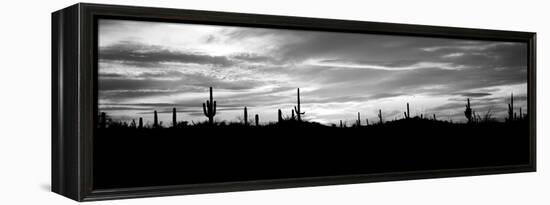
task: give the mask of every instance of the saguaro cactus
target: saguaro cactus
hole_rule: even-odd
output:
[[[175,128],[177,124],[176,109],[177,108],[173,108],[172,113],[172,126]]]
[[[281,123],[283,120],[282,113],[281,109],[278,109],[278,123]]]
[[[512,121],[514,118],[514,112],[513,97],[513,92],[511,95],[510,103],[508,105],[508,121]]]
[[[294,106],[294,111],[296,112],[297,120],[300,121],[301,121],[301,115],[304,115],[305,113],[306,112],[301,112],[300,103],[300,90],[298,87],[297,92],[297,106]]]
[[[367,117],[366,121],[366,125],[369,126],[369,122]]]
[[[139,127],[140,129],[143,128],[143,120],[141,116],[139,119],[138,129]]]
[[[468,121],[468,123],[472,123],[473,121],[473,117],[476,117],[472,115],[472,110],[470,106],[470,100],[471,99],[467,98],[467,102],[465,111],[464,112],[466,117]]]
[[[379,123],[382,124],[383,124],[383,117],[381,111],[381,109],[379,109],[378,118],[379,116]]]
[[[404,111],[405,119],[409,119],[410,118],[409,103],[407,103],[407,110],[405,113]]]
[[[100,126],[102,128],[106,128],[106,114],[105,112],[101,112],[101,114],[100,119],[101,117]]]
[[[357,117],[356,126],[359,127],[361,126],[360,113],[359,111],[357,114]]]
[[[259,116],[257,113],[255,116],[255,126],[259,126]]]
[[[295,120],[295,117],[294,110],[291,110],[291,114],[292,112],[291,116],[291,120]]]
[[[341,119],[340,122],[340,128],[343,128],[343,123]]]
[[[158,120],[157,112],[155,109],[154,114],[154,122],[153,126],[154,128],[158,128],[159,127]]]
[[[247,126],[248,126],[248,119],[247,108],[245,105],[244,110],[244,125]]]
[[[209,93],[210,95],[209,100],[206,101],[206,103],[203,103],[203,111],[205,116],[208,117],[209,123],[211,125],[215,124],[214,123],[214,117],[216,113],[216,101],[213,101],[212,87],[209,88]]]

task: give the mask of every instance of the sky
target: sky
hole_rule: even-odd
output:
[[[143,117],[145,123],[152,124],[154,109],[159,113],[159,120],[170,126],[172,107],[177,109],[178,121],[197,122],[207,120],[202,111],[202,105],[209,97],[208,88],[213,87],[214,99],[217,103],[216,121],[236,122],[242,119],[244,106],[248,108],[249,119],[258,113],[261,124],[277,121],[277,110],[281,109],[284,115],[289,115],[296,104],[296,89],[300,87],[301,109],[305,112],[304,119],[325,124],[337,123],[341,120],[349,124],[354,123],[359,112],[363,121],[378,122],[377,112],[380,108],[385,120],[401,119],[409,102],[411,115],[434,115],[441,120],[466,121],[464,114],[466,99],[470,97],[472,109],[481,115],[489,112],[498,120],[504,120],[511,94],[513,93],[515,110],[519,115],[519,106],[527,114],[527,44],[522,43],[368,34],[207,25],[100,19],[98,24],[99,34],[98,102],[99,112],[105,112],[114,120],[129,121]]]

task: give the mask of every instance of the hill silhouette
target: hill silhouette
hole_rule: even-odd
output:
[[[424,116],[411,117],[407,108],[402,119],[386,121],[379,110],[379,121],[362,124],[359,113],[355,125],[325,125],[302,118],[305,113],[301,108],[299,90],[297,96],[297,104],[290,117],[284,117],[279,109],[278,121],[260,125],[257,114],[253,120],[249,120],[246,106],[243,110],[243,122],[214,122],[216,105],[210,88],[210,98],[202,105],[206,121],[189,123],[177,121],[175,107],[173,111],[173,121],[171,126],[164,126],[157,120],[156,113],[152,126],[144,125],[142,119],[130,123],[111,121],[106,113],[101,113],[98,117],[98,125],[95,131],[94,144],[94,189],[205,183],[232,182],[237,181],[359,174],[482,167],[527,164],[529,159],[529,120],[523,113],[515,114],[512,101],[509,106],[511,113],[505,122],[499,122],[489,116],[481,117],[470,106],[469,98],[465,108],[466,123],[454,123]]]

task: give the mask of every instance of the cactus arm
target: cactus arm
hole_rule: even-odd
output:
[[[203,111],[205,116],[209,116],[208,115],[206,108],[206,104],[205,103],[201,104],[203,105]]]
[[[216,101],[213,101],[213,105],[212,114],[213,117],[215,115],[217,110],[216,107]]]

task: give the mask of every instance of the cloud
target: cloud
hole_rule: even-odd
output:
[[[148,45],[137,42],[129,41],[121,41],[116,44],[105,46],[99,48],[99,57],[100,61],[112,61],[136,65],[148,66],[163,63],[172,62],[210,65],[217,66],[229,66],[233,64],[226,56],[215,56],[194,52],[184,52],[176,50],[171,50],[165,47],[156,45]]]
[[[482,97],[489,96],[492,94],[490,93],[481,93],[465,92],[461,92],[459,93],[454,93],[454,95],[460,95],[466,97]]]
[[[232,90],[245,90],[254,88],[262,84],[263,82],[251,79],[237,80],[227,80],[213,76],[206,75],[205,73],[183,73],[175,71],[169,72],[157,72],[153,73],[149,72],[139,74],[132,77],[122,77],[125,75],[114,75],[122,78],[99,78],[99,89],[103,91],[110,91],[114,90],[119,91],[128,91],[137,93],[143,90],[170,93],[165,91],[174,91],[191,92],[210,87]],[[161,79],[164,77],[173,79]]]
[[[452,63],[444,62],[415,62],[411,64],[399,66],[399,64],[388,64],[384,65],[376,64],[361,63],[350,61],[352,62],[344,62],[340,61],[339,63],[323,61],[321,62],[312,62],[311,65],[320,66],[327,66],[344,68],[359,69],[366,69],[389,70],[412,70],[428,68],[436,68],[448,70],[458,70],[468,68],[467,66],[461,65],[456,65]]]
[[[270,57],[256,54],[250,53],[238,53],[240,54],[232,55],[231,58],[232,58],[245,61],[248,62],[269,62],[274,60]]]

